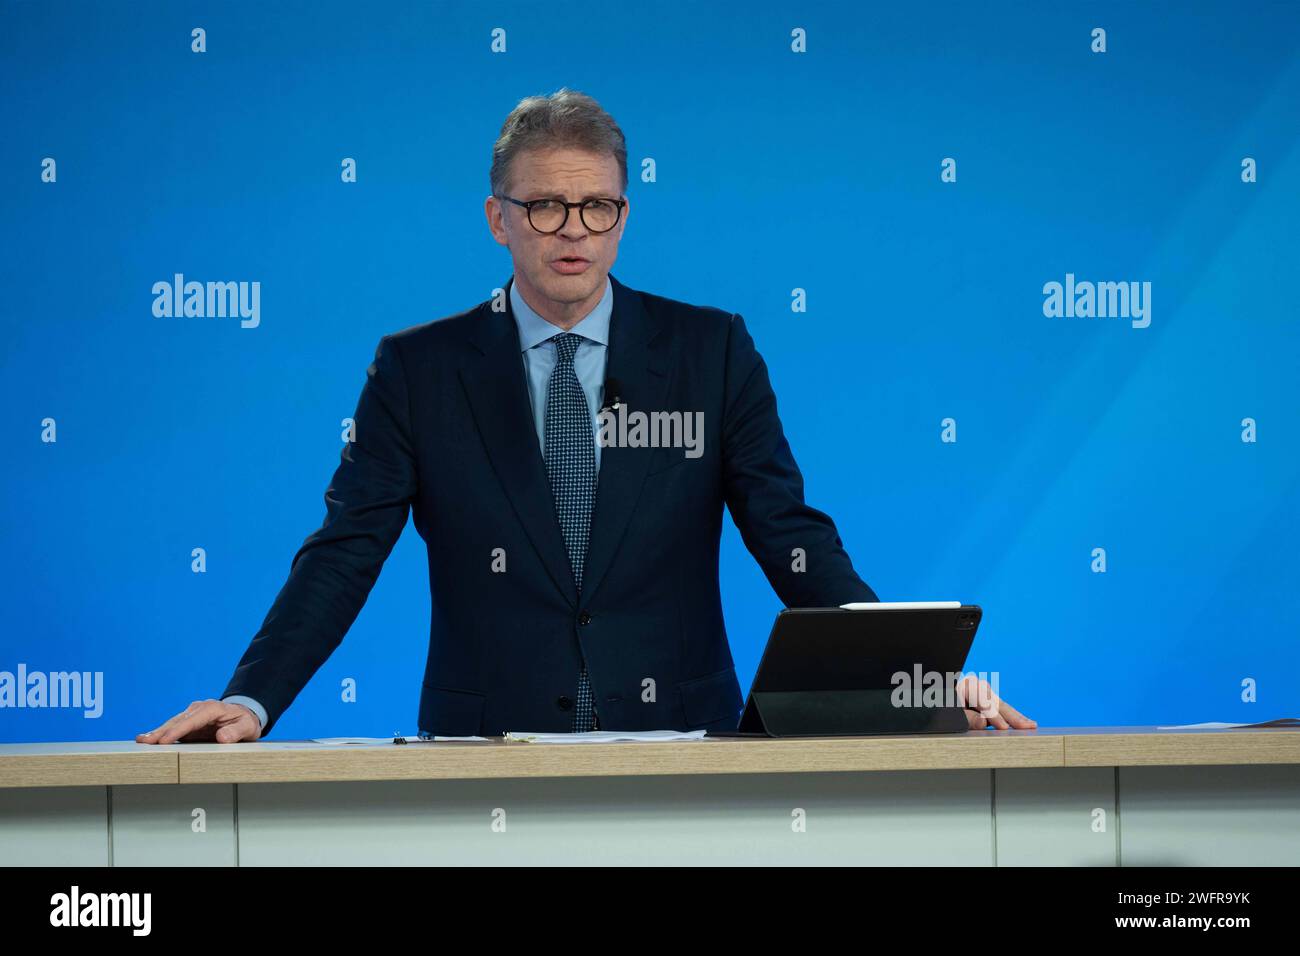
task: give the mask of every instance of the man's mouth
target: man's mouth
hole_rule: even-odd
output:
[[[562,274],[578,274],[584,271],[590,265],[590,261],[582,257],[576,256],[567,256],[552,260],[551,265],[554,270]]]

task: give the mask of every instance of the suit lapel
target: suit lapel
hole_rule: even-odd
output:
[[[668,342],[658,323],[644,308],[640,293],[619,283],[611,273],[610,278],[614,297],[606,378],[617,380],[630,411],[664,411],[668,387]],[[652,457],[652,450],[643,448],[605,447],[601,449],[601,459],[580,606],[589,602],[609,568],[634,509]]]
[[[474,324],[473,341],[483,356],[463,369],[460,374],[476,424],[497,475],[517,515],[553,581],[570,604],[575,601],[575,587],[533,421],[515,320],[508,295],[513,277],[504,285],[506,312],[493,312],[488,304],[481,305],[481,318]],[[664,411],[668,385],[668,343],[657,321],[644,310],[640,293],[619,283],[610,273],[614,298],[605,380],[616,379],[630,410]],[[653,456],[648,448],[603,447],[580,605],[588,601],[607,572],[626,529]]]
[[[460,374],[475,421],[497,475],[512,506],[553,581],[570,604],[576,600],[576,590],[534,426],[517,330],[509,300],[510,278],[505,287],[506,312],[493,312],[488,304],[481,306],[481,316],[474,326],[474,344],[483,354],[480,360],[463,368]]]

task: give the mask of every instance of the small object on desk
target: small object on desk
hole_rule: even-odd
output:
[[[705,730],[682,732],[671,730],[655,730],[653,731],[598,731],[571,733],[552,733],[542,732],[532,733],[512,732],[505,735],[506,740],[512,742],[579,744],[583,743],[660,742],[687,741],[704,739]]]
[[[838,606],[842,609],[851,610],[903,610],[926,609],[951,609],[963,607],[961,601],[913,601],[911,602],[853,602]]]
[[[376,738],[364,737],[313,738],[311,742],[328,745],[357,745],[361,746],[387,744],[406,745],[404,744],[457,741],[485,741],[490,738],[477,736],[463,737],[411,737],[396,734],[392,737],[380,737]]]

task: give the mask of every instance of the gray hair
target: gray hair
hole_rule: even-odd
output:
[[[621,192],[626,192],[628,182],[626,142],[623,133],[612,117],[591,96],[562,87],[550,96],[526,96],[509,114],[494,145],[490,177],[492,195],[504,195],[510,187],[511,165],[517,155],[525,151],[571,148],[615,157],[621,176]]]

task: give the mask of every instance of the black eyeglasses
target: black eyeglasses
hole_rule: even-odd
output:
[[[608,232],[616,226],[626,203],[624,199],[591,198],[578,202],[566,202],[556,197],[522,201],[503,194],[496,197],[525,208],[530,224],[538,233],[549,234],[557,232],[566,225],[570,209],[577,207],[582,222],[587,229],[594,233]]]

